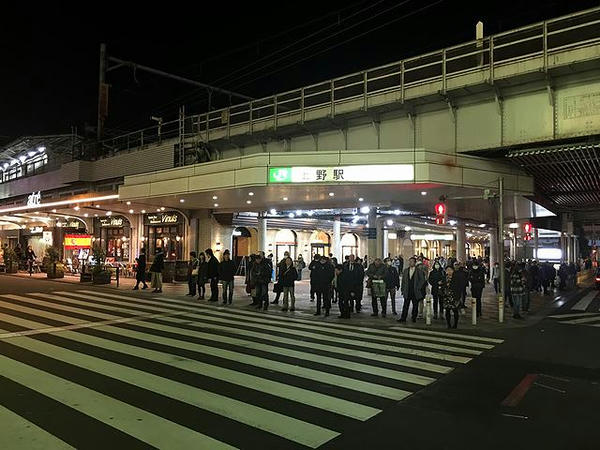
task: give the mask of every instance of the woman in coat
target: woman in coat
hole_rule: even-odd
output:
[[[205,299],[205,284],[208,279],[208,266],[204,252],[200,252],[198,259],[198,277],[197,281],[198,285],[198,295],[199,293],[198,299],[203,300]]]
[[[283,290],[283,306],[282,311],[287,312],[289,303],[287,298],[291,298],[291,305],[288,310],[291,312],[295,311],[295,290],[294,292],[295,282],[298,277],[297,271],[293,264],[292,260],[289,256],[284,259],[285,266],[280,273],[279,280]]]
[[[444,308],[443,303],[443,299],[441,295],[440,288],[446,276],[446,274],[438,261],[435,261],[432,269],[428,277],[428,281],[431,286],[431,294],[433,299],[433,303],[434,319],[438,319],[438,310],[439,312],[439,316],[443,321],[444,314],[443,312]]]
[[[457,328],[459,315],[458,310],[461,304],[462,285],[460,280],[452,266],[447,266],[446,271],[446,275],[440,287],[444,306],[446,319],[448,328]],[[451,314],[453,314],[453,323],[451,323]]]
[[[484,288],[485,284],[485,268],[478,262],[480,261],[475,260],[472,266],[472,269],[469,274],[469,280],[471,287],[471,294],[476,300],[476,307],[477,317],[481,317],[482,313],[482,292]]]
[[[199,261],[196,252],[192,251],[190,254],[190,260],[188,263],[188,292],[187,296],[192,296],[192,297],[196,295],[196,288],[198,276],[198,267]]]
[[[147,289],[148,287],[146,281],[146,256],[145,249],[141,248],[139,256],[136,259],[137,264],[136,271],[136,284],[132,290],[139,290],[139,283],[143,283],[142,289]]]
[[[163,251],[159,247],[156,251],[153,262],[150,269],[151,275],[151,287],[153,287],[153,293],[162,293],[162,273],[164,269],[164,255]]]

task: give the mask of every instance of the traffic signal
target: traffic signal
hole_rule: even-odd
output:
[[[447,213],[446,206],[445,204],[440,202],[436,204],[434,210],[435,208],[436,218],[435,223],[439,225],[445,225],[446,223],[446,219]]]
[[[530,241],[532,238],[531,234],[533,230],[533,227],[531,223],[527,222],[523,225],[524,234],[525,232],[523,239],[526,241]]]

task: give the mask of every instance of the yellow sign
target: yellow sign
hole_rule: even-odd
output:
[[[64,245],[65,249],[74,249],[87,248],[91,248],[91,235],[65,235],[64,241]]]

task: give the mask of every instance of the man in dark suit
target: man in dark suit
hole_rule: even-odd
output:
[[[351,311],[354,310],[360,313],[362,305],[361,304],[364,286],[364,266],[356,261],[354,255],[349,255],[348,261],[344,263],[344,270],[348,272],[351,280],[352,287],[351,294],[353,294],[350,300],[349,307]]]
[[[219,267],[219,263],[217,259],[214,255],[212,249],[208,248],[205,252],[208,258],[207,265],[207,277],[210,282],[211,294],[209,301],[214,302],[218,302],[218,287]]]
[[[418,304],[423,298],[424,287],[426,282],[425,279],[424,272],[416,267],[416,258],[412,257],[408,260],[409,265],[402,273],[401,290],[404,300],[401,318],[397,322],[406,322],[409,307],[412,302],[412,309],[411,314],[412,322],[416,322],[418,311]]]

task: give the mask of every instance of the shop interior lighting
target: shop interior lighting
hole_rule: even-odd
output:
[[[308,211],[307,214],[308,216],[312,217],[314,215],[314,211],[310,210],[312,211]]]
[[[127,200],[126,205],[130,206],[128,205],[131,205],[131,203],[132,202],[128,201]]]
[[[73,209],[76,211],[79,211],[80,209],[80,207],[79,206],[75,206]]]
[[[485,228],[486,226],[486,224],[480,224],[479,227],[481,228]]]
[[[84,216],[85,217],[87,218],[88,217],[88,213],[85,213]]]
[[[144,210],[141,210],[141,213],[144,214],[146,213],[146,210],[142,209]]]
[[[388,219],[386,223],[387,223],[388,226],[392,226],[394,222],[392,221],[394,220]]]
[[[217,200],[218,198],[219,197],[215,195],[213,196],[212,197],[213,200]]]
[[[404,228],[405,232],[406,230],[407,232],[412,230],[413,229],[409,226],[405,226]]]
[[[519,228],[519,224],[515,222],[508,224],[508,227],[512,229],[516,229]]]
[[[283,201],[287,201],[288,199],[288,197],[283,197],[282,199]]]
[[[94,214],[94,217],[98,217],[98,214]]]

